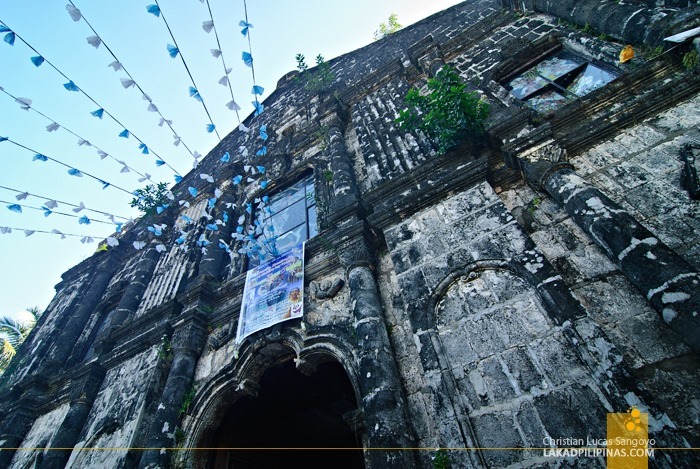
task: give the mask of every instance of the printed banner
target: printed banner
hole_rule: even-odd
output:
[[[304,242],[270,261],[247,272],[236,340],[238,344],[246,337],[255,332],[272,326],[283,321],[303,317],[304,254]]]

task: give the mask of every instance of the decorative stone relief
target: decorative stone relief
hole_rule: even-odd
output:
[[[336,278],[333,280],[327,280],[318,282],[314,281],[310,282],[310,290],[313,298],[321,300],[333,298],[340,290],[344,285],[344,280],[340,278]]]

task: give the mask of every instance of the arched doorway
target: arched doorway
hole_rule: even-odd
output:
[[[318,364],[314,373],[307,377],[297,370],[293,361],[288,361],[271,367],[260,377],[258,397],[241,397],[225,413],[213,438],[215,448],[241,448],[229,450],[217,450],[211,461],[211,468],[262,468],[269,469],[294,467],[317,468],[364,468],[364,463],[361,438],[346,420],[357,408],[353,387],[343,367],[336,360]],[[339,450],[335,448],[357,448],[361,449]],[[319,448],[310,450],[293,448]],[[282,451],[274,448],[289,448]]]

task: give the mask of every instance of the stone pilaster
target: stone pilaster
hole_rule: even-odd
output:
[[[360,232],[356,242],[342,247],[339,251],[340,258],[347,271],[359,361],[358,368],[360,378],[359,383],[362,405],[367,431],[368,448],[409,448],[415,445],[414,438],[407,416],[407,408],[403,394],[397,366],[387,331],[376,280],[374,274],[374,257],[370,247]],[[415,463],[411,451],[369,451],[367,456],[373,467],[394,467],[398,468],[413,467]]]
[[[76,343],[83,332],[88,321],[99,303],[115,272],[115,267],[111,265],[111,260],[109,256],[103,262],[98,265],[89,288],[77,308],[61,331],[54,345],[40,367],[40,373],[48,373],[48,377],[56,372],[56,367],[64,367],[66,362],[73,350]]]
[[[70,408],[49,446],[53,449],[46,452],[41,467],[55,469],[63,468],[69,459],[72,450],[60,450],[56,448],[73,448],[77,442],[101,385],[105,372],[104,368],[95,363],[91,363],[82,369],[80,375],[73,378],[71,382]]]
[[[592,239],[619,268],[628,279],[642,294],[668,325],[697,353],[700,349],[700,273],[639,223],[627,212],[608,198],[603,193],[577,174],[571,165],[561,161],[565,152],[550,141],[523,153],[519,158],[523,172],[530,183],[537,188],[546,191]]]
[[[354,215],[358,207],[359,192],[356,183],[352,161],[346,146],[343,131],[343,123],[338,115],[335,113],[324,120],[324,124],[328,129],[330,171],[332,172],[332,201],[328,215],[328,219],[332,223]]]
[[[118,304],[113,313],[108,317],[106,326],[101,334],[96,338],[95,342],[100,342],[97,348],[103,352],[109,352],[113,346],[108,336],[129,318],[133,316],[137,310],[150,281],[154,273],[160,254],[155,248],[155,243],[149,243],[146,247],[144,252],[135,267],[133,275],[128,285],[124,291]]]
[[[38,377],[32,377],[23,383],[22,389],[17,390],[17,395],[21,396],[5,414],[0,425],[0,467],[8,467],[16,451],[20,446],[39,414],[37,409],[44,397],[47,389],[47,383],[45,379]]]
[[[171,342],[173,354],[173,361],[152,423],[146,439],[146,448],[171,448],[175,446],[175,433],[187,405],[186,400],[192,398],[194,373],[197,361],[204,346],[207,337],[206,324],[206,318],[199,313],[193,311],[174,325],[174,330]],[[143,453],[139,464],[140,468],[169,467],[172,453],[166,450],[150,450]]]

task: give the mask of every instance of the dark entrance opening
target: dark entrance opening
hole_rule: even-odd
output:
[[[357,408],[354,391],[345,371],[339,363],[333,361],[319,364],[315,373],[308,377],[299,372],[291,360],[266,370],[260,381],[260,389],[256,398],[245,397],[237,400],[224,416],[215,436],[215,447],[220,448],[242,448],[234,450],[220,450],[215,452],[212,468],[263,468],[267,469],[303,467],[308,469],[332,467],[336,469],[364,468],[361,438],[344,419],[343,415]],[[336,448],[351,448],[344,451]]]

